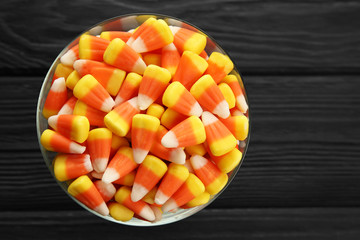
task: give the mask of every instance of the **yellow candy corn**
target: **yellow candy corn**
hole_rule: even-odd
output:
[[[91,164],[90,157],[88,154],[58,154],[54,159],[53,163],[54,169],[54,173],[57,180],[62,181],[66,181],[70,179],[73,179],[88,173],[92,171],[94,169],[93,168]]]
[[[77,83],[80,79],[80,77],[77,71],[75,70],[73,71],[72,71],[66,79],[66,85],[69,89],[73,90],[73,89]]]
[[[184,205],[181,207],[186,208],[190,208],[202,205],[208,203],[210,199],[210,195],[207,191],[204,192],[195,198]]]
[[[248,135],[249,125],[249,121],[247,117],[243,115],[241,116],[231,116],[228,118],[224,119],[220,119],[223,124],[227,127],[234,136],[236,139],[241,141],[246,139]]]
[[[237,166],[238,166],[241,161],[242,157],[242,153],[241,152],[238,148],[234,148],[233,150],[226,154],[221,156],[214,156],[210,154],[212,160],[222,172],[227,173],[231,172]]]
[[[218,86],[224,97],[229,106],[230,110],[231,109],[235,107],[235,102],[236,102],[234,94],[230,86],[225,83],[220,83]]]
[[[185,148],[185,152],[190,155],[198,155],[202,156],[206,154],[207,151],[206,150],[203,144],[196,144],[198,145],[194,145],[186,147]]]
[[[204,74],[208,74],[211,75],[215,82],[218,83],[229,73],[231,72],[234,67],[233,63],[232,62],[229,57],[221,53],[217,52],[213,52],[207,61],[209,65],[207,69]]]
[[[112,202],[108,204],[108,207],[110,212],[110,216],[114,218],[116,220],[125,222],[130,220],[133,218],[134,214],[134,212],[127,208],[123,205],[115,202]]]
[[[172,128],[187,118],[187,116],[179,113],[176,111],[170,108],[167,108],[162,115],[160,120],[161,124],[167,128],[167,129],[171,129]]]
[[[197,54],[200,54],[204,49],[206,45],[206,38],[204,35],[188,29],[174,26],[170,26],[170,28],[174,36],[174,44],[179,51],[181,53],[187,50],[191,51]]]
[[[153,116],[159,119],[160,119],[165,110],[164,107],[156,103],[152,103],[148,108],[146,114],[149,115]]]

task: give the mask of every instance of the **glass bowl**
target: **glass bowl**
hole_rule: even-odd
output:
[[[209,202],[203,205],[187,209],[180,209],[175,212],[168,212],[163,214],[161,220],[157,222],[150,222],[138,219],[134,217],[130,221],[124,222],[116,220],[110,216],[104,216],[92,210],[76,199],[67,192],[69,182],[60,182],[55,177],[52,162],[56,154],[57,153],[48,151],[40,144],[40,137],[42,132],[48,128],[47,120],[43,117],[42,112],[47,95],[49,91],[57,64],[60,63],[60,58],[72,47],[78,43],[80,37],[84,32],[94,36],[98,35],[103,31],[109,31],[113,30],[122,31],[126,31],[137,28],[140,25],[150,17],[154,17],[158,19],[164,19],[169,25],[181,27],[200,32],[207,37],[207,42],[205,50],[208,55],[215,51],[229,56],[215,41],[213,38],[197,27],[187,22],[170,16],[155,14],[128,14],[105,20],[91,27],[80,34],[63,49],[53,62],[43,82],[38,99],[36,115],[37,132],[40,148],[45,162],[54,178],[67,195],[77,203],[88,211],[106,220],[126,225],[137,226],[153,226],[162,225],[178,221],[188,217],[202,210],[214,201],[229,185],[236,175],[243,161],[248,145],[250,134],[250,126],[249,109],[246,115],[249,119],[249,131],[248,136],[244,141],[240,142],[239,147],[243,153],[242,158],[239,164],[232,172],[228,173],[229,179],[226,185],[218,194],[211,196]],[[236,75],[242,88],[246,101],[248,102],[246,93],[240,72],[234,67],[231,73],[232,74]]]

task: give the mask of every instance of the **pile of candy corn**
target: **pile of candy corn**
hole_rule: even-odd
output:
[[[170,26],[163,20],[150,17],[136,29],[127,32],[121,31],[103,31],[98,37],[83,33],[78,43],[64,54],[56,68],[51,86],[44,104],[42,114],[48,121],[49,128],[42,132],[40,142],[47,151],[59,152],[53,161],[54,174],[57,180],[68,183],[68,193],[91,209],[103,215],[109,215],[117,220],[128,221],[134,217],[151,222],[159,221],[163,213],[175,211],[179,208],[190,208],[207,203],[211,197],[220,192],[228,182],[228,176],[242,159],[241,145],[248,135],[248,106],[239,83],[239,75],[231,73],[234,67],[228,56],[218,52],[206,53],[207,37],[201,33],[182,27]]]

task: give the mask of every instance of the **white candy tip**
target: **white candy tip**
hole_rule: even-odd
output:
[[[102,177],[102,181],[106,183],[110,183],[114,181],[115,181],[120,178],[120,174],[113,168],[107,168],[104,173]]]
[[[186,156],[185,151],[181,148],[175,148],[177,149],[172,149],[170,153],[169,161],[170,161],[177,164],[184,164],[186,161]]]
[[[241,112],[246,113],[248,109],[248,104],[247,106],[246,100],[244,96],[245,95],[240,95],[236,98],[236,102],[237,106],[241,111]]]
[[[228,118],[230,116],[230,112],[228,103],[224,100],[223,101],[219,103],[213,111],[213,113],[224,119]]]
[[[155,215],[153,211],[150,207],[151,206],[146,205],[141,211],[139,214],[141,217],[147,220],[152,222],[155,221]]]
[[[102,202],[100,205],[93,209],[95,211],[101,214],[102,215],[106,216],[109,215],[109,210],[106,204],[104,203],[106,202]]]
[[[174,202],[174,200],[170,198],[162,207],[162,210],[164,213],[177,208],[178,206],[176,202],[175,200]]]
[[[74,63],[77,58],[75,52],[70,49],[71,50],[69,50],[60,58],[60,62],[65,65],[69,66],[73,66]]]
[[[146,188],[141,185],[137,183],[134,183],[133,188],[132,186],[131,196],[131,200],[134,202],[136,202],[140,200],[150,191],[146,189]]]
[[[142,60],[143,59],[139,57],[137,61],[136,61],[132,70],[132,71],[141,75],[143,75],[144,72],[146,68],[147,67],[145,62]]]
[[[55,130],[57,129],[57,127],[58,115],[52,115],[54,116],[50,116],[48,119],[48,125]]]
[[[84,153],[84,152],[86,149],[86,147],[78,144],[74,142],[71,142],[70,145],[70,153],[80,154]]]
[[[196,102],[191,109],[189,114],[192,116],[195,116],[200,117],[202,115],[203,111],[203,110],[198,102]]]
[[[60,109],[60,112],[59,110],[58,115],[72,115],[73,113],[73,109],[66,104]]]
[[[115,98],[115,107],[119,105],[124,102],[124,99],[122,97],[118,96]]]
[[[207,164],[208,160],[205,158],[199,155],[193,155],[190,159],[191,164],[193,168],[193,169],[197,170],[195,169],[200,169],[205,165]]]
[[[164,147],[169,148],[177,148],[179,144],[176,136],[173,131],[169,130],[171,131],[169,131],[165,134],[161,140],[161,143]]]
[[[209,125],[219,120],[218,119],[218,118],[211,113],[207,111],[204,111],[201,118],[204,125],[205,126]]]
[[[60,77],[60,78],[55,79],[50,89],[52,90],[50,91],[58,92],[62,92],[66,90],[66,86],[65,79],[64,77]]]
[[[74,60],[73,67],[79,74],[81,71],[83,66],[86,62],[86,60],[84,59],[80,59],[75,61]]]
[[[84,165],[85,169],[89,172],[93,171],[93,167],[91,162],[90,155],[88,154],[86,154],[84,160]]]
[[[94,170],[99,173],[100,173],[104,172],[107,166],[108,160],[107,158],[97,158],[93,160],[93,164]]]
[[[114,100],[110,97],[106,98],[108,99],[105,99],[102,105],[100,110],[104,111],[105,112],[110,112],[114,106],[115,104]]]
[[[170,197],[166,195],[160,190],[159,189],[156,193],[155,198],[154,200],[156,204],[161,205],[163,205],[169,198]]]
[[[146,95],[142,94],[138,94],[138,105],[141,111],[142,110],[146,110],[154,101],[154,100],[150,98]]]
[[[149,151],[148,151],[141,149],[137,148],[133,148],[133,157],[135,162],[139,164],[141,164],[147,155]]]
[[[135,39],[136,40],[132,42],[131,47],[134,51],[138,53],[147,52],[147,48],[142,38],[140,37],[139,37]]]

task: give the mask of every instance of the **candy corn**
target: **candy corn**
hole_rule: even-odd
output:
[[[204,49],[206,45],[206,37],[202,34],[192,31],[188,29],[174,26],[170,26],[170,28],[174,36],[174,44],[176,47],[181,53],[187,50],[191,51],[197,54],[200,54]]]
[[[202,121],[205,127],[206,135],[206,141],[208,144],[212,154],[216,156],[220,156],[227,153],[236,147],[237,142],[235,138],[232,134],[221,121],[208,111],[205,111],[202,116]]]
[[[100,214],[105,216],[109,214],[109,210],[100,194],[93,183],[89,178],[87,175],[84,175],[79,177],[69,185],[68,190],[69,194],[71,195],[91,209],[99,213]]]
[[[156,19],[154,17],[150,17],[145,21],[134,31],[132,35],[126,43],[127,45],[131,46],[135,39],[137,39],[146,29],[150,28],[151,25],[156,22]]]
[[[122,187],[118,189],[115,195],[115,201],[123,205],[128,208],[141,217],[149,221],[153,221],[155,220],[155,216],[153,211],[149,206],[148,204],[141,200],[134,202],[131,199],[131,190],[130,188],[126,186],[122,186]]]
[[[117,184],[131,187],[131,185],[132,187],[135,179],[136,171],[133,171],[112,182],[113,184]]]
[[[79,177],[88,173],[92,171],[93,169],[91,164],[90,157],[88,154],[58,154],[54,159],[53,163],[54,169],[54,173],[57,180],[62,181],[60,182],[65,181]]]
[[[197,177],[198,176],[204,185],[206,190],[209,194],[214,195],[221,191],[225,186],[228,180],[228,176],[224,173],[219,170],[217,166],[207,159],[203,157],[198,155],[195,155],[190,158],[190,161]]]
[[[137,168],[138,164],[134,161],[133,154],[133,150],[129,147],[121,147],[117,152],[113,158],[112,158],[103,175],[102,179],[105,183],[109,183],[114,181],[124,176],[125,176],[136,168]]]
[[[65,114],[69,115],[73,114],[73,112],[75,105],[77,101],[77,98],[73,96],[70,98],[69,98],[61,108],[58,113],[58,115],[65,115]]]
[[[146,110],[156,99],[162,95],[166,88],[171,78],[171,74],[168,70],[155,65],[149,65],[146,69],[144,73],[143,78],[140,84],[138,98],[138,105],[141,110]]]
[[[155,204],[155,196],[158,188],[157,187],[157,186],[154,187],[141,199],[145,202],[151,205]]]
[[[42,113],[45,118],[49,118],[51,116],[56,115],[65,103],[67,100],[67,92],[65,83],[65,79],[62,77],[55,80],[50,88],[50,90],[46,98],[43,109]]]
[[[183,204],[182,208],[191,208],[202,205],[208,203],[210,199],[210,195],[207,191],[204,192],[195,198],[184,205]]]
[[[98,67],[100,68],[95,68],[91,70],[91,74],[107,91],[111,96],[116,96],[121,86],[126,74],[126,72],[122,70],[114,68],[108,67]]]
[[[230,87],[232,90],[235,96],[236,100],[236,106],[244,113],[246,113],[248,109],[248,106],[242,90],[239,84],[237,77],[234,75],[228,75],[222,79],[222,82],[227,83]]]
[[[129,143],[125,137],[121,137],[114,134],[112,136],[111,148],[110,153],[110,157],[113,157],[116,152],[117,152],[120,147],[129,147]]]
[[[166,46],[162,48],[161,59],[161,67],[162,67],[168,70],[171,74],[173,77],[178,67],[180,60],[180,55],[178,51],[173,43],[171,43]]]
[[[156,103],[152,103],[147,109],[146,114],[152,116],[157,117],[155,118],[161,119],[161,117],[165,110],[163,106]]]
[[[172,128],[187,118],[187,116],[179,113],[176,111],[172,109],[168,108],[169,109],[166,109],[161,117],[160,121],[162,125],[166,127],[167,129],[171,129]]]
[[[142,80],[142,76],[136,73],[130,72],[132,73],[128,73],[120,88],[120,89],[115,99],[115,105],[117,106],[125,101],[137,96],[139,87]]]
[[[49,116],[48,123],[50,127],[51,127],[56,131],[65,137],[70,139],[79,143],[82,143],[87,139],[89,131],[90,126],[89,122],[87,118],[83,116],[69,115],[55,115],[50,117]]]
[[[73,93],[75,97],[87,104],[91,106],[104,112],[110,112],[113,107],[114,107],[115,103],[109,94],[99,82],[91,75],[86,75],[81,78],[74,88]]]
[[[164,105],[178,112],[187,116],[195,116],[200,117],[203,111],[201,107],[194,97],[191,94],[181,83],[177,82],[172,82],[166,89],[163,95],[163,96],[162,100]]]
[[[90,131],[89,134],[87,141],[88,148],[92,163],[95,171],[100,173],[105,171],[107,164],[109,160],[110,153],[112,140],[112,135],[111,131],[105,128],[97,128]]]
[[[246,139],[248,134],[249,126],[249,122],[247,117],[243,115],[241,116],[231,116],[225,119],[220,119],[223,124],[227,127],[236,139],[241,141]]]
[[[76,143],[56,132],[52,130],[48,129],[46,129],[42,134],[40,140],[40,141],[42,145],[46,150],[51,151],[63,153],[73,153],[80,154],[84,153],[86,147],[80,145]]]
[[[231,172],[237,166],[238,166],[241,161],[242,157],[242,153],[241,152],[238,148],[235,148],[226,154],[221,156],[215,156],[210,154],[211,158],[211,159],[222,172],[227,173]]]
[[[153,142],[150,151],[152,154],[162,159],[175,163],[180,164],[184,164],[186,156],[184,150],[181,148],[168,148],[164,147],[161,143],[162,138],[168,131],[166,128],[161,125],[160,125],[156,134],[156,138]]]
[[[112,202],[108,204],[108,207],[110,212],[110,216],[111,216],[116,220],[125,222],[130,220],[133,218],[134,214],[134,212],[127,208],[123,205],[116,202]]]
[[[140,109],[138,108],[137,101],[138,103],[137,97],[135,97],[121,104],[115,108],[105,116],[104,121],[106,126],[115,134],[119,136],[126,136],[130,129],[132,123],[132,119],[134,115],[140,113]]]
[[[180,59],[179,64],[172,80],[173,82],[178,81],[187,89],[189,90],[192,86],[203,74],[207,68],[208,67],[208,63],[203,58],[196,54],[190,51],[185,51],[182,55]]]
[[[114,196],[116,192],[116,189],[112,183],[106,183],[100,180],[98,180],[94,182],[94,184],[96,188],[102,197],[105,203],[111,200]]]
[[[222,118],[226,118],[230,115],[229,106],[221,92],[219,88],[214,81],[210,75],[204,75],[191,87],[190,92],[200,104],[203,107]]]
[[[134,72],[139,74],[143,74],[147,65],[144,62],[137,53],[120,39],[116,38],[116,39],[112,40],[104,53],[104,60],[107,64],[111,65],[128,72]]]
[[[77,100],[77,101],[74,107],[73,114],[75,115],[79,115],[84,116],[88,119],[91,126],[105,126],[104,119],[104,118],[106,114],[105,112],[101,111],[90,106],[81,101]]]
[[[92,70],[96,68],[103,68],[110,67],[110,66],[102,62],[90,60],[84,59],[78,59],[80,60],[76,60],[73,65],[80,78],[88,74],[91,74]]]
[[[132,120],[132,125],[131,138],[133,151],[134,161],[139,164],[142,163],[149,151],[156,136],[156,133],[160,124],[159,119],[153,116],[148,115],[144,114],[136,114]]]
[[[110,41],[116,38],[120,38],[122,41],[126,42],[132,35],[132,33],[123,31],[104,31],[100,34],[100,38],[102,38]]]
[[[161,48],[173,42],[174,37],[169,27],[164,20],[160,19],[151,23],[153,24],[146,25],[139,34],[138,36],[134,37],[134,41],[130,45],[135,51],[139,53],[148,52],[157,49]]]
[[[61,63],[59,63],[56,68],[53,76],[52,82],[55,82],[53,81],[59,78],[63,78],[66,79],[69,75],[74,69],[73,70],[72,66],[67,66]]]
[[[162,213],[163,213],[160,207],[154,205],[150,205],[150,207],[153,211],[155,216],[155,220],[152,222],[157,222],[161,220],[162,218]]]
[[[202,156],[206,154],[207,151],[206,150],[203,144],[196,144],[198,145],[194,145],[186,147],[185,148],[185,152],[190,155],[198,155]]]
[[[136,202],[145,196],[160,180],[167,171],[167,165],[163,161],[156,157],[151,155],[147,155],[145,159],[140,165],[137,171],[135,178],[134,184],[132,188],[131,197],[132,201]]]
[[[65,65],[68,66],[72,66],[75,60],[77,60],[79,57],[79,45],[77,44],[72,47],[60,58],[60,62]]]
[[[211,75],[215,82],[218,83],[229,73],[231,72],[234,67],[233,63],[232,62],[229,57],[221,53],[217,52],[213,52],[207,61],[209,65],[207,69],[204,74],[208,74]]]
[[[161,205],[165,203],[180,187],[186,180],[187,179],[189,175],[189,171],[188,170],[185,166],[173,163],[172,163],[168,166],[168,170],[165,175],[160,184],[155,196],[155,203]]]
[[[73,89],[77,83],[80,79],[80,77],[77,71],[75,70],[73,70],[66,79],[66,85],[69,89],[73,90]]]
[[[143,52],[142,57],[146,65],[152,65],[150,64],[154,65],[161,66],[161,54],[153,53],[144,53]]]
[[[79,44],[79,58],[82,59],[88,59],[98,61],[103,61],[103,57],[105,49],[106,49],[110,42],[111,41],[102,38],[85,34],[84,34],[80,37]]]
[[[205,191],[205,187],[204,185],[198,177],[191,173],[189,173],[189,175],[187,179],[183,185],[168,199],[162,207],[163,212],[167,212],[181,206],[185,204],[204,192]]]
[[[183,147],[199,144],[204,142],[206,138],[205,130],[204,126],[199,118],[194,116],[191,116],[180,123],[170,130],[169,132],[165,134],[161,141],[162,145],[168,148],[172,148]]]
[[[225,99],[228,104],[230,109],[234,108],[236,100],[232,90],[226,83],[220,83],[218,86]]]

